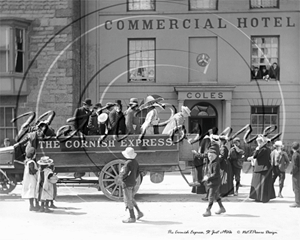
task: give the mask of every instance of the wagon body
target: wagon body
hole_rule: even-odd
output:
[[[163,180],[164,172],[169,172],[174,170],[179,163],[179,144],[174,142],[166,135],[149,135],[142,138],[137,135],[131,135],[129,136],[120,136],[116,138],[112,136],[107,136],[103,141],[97,136],[86,136],[82,137],[76,136],[59,140],[55,137],[39,142],[39,147],[37,151],[37,159],[43,156],[48,156],[54,160],[55,168],[55,172],[60,173],[77,173],[74,177],[73,181],[82,182],[81,176],[86,172],[94,172],[98,177],[99,186],[106,196],[114,200],[118,200],[122,199],[121,184],[119,173],[126,160],[121,153],[128,146],[133,147],[137,153],[137,159],[139,163],[141,175],[137,185],[137,190],[142,180],[142,176],[149,172],[153,182],[158,183]],[[20,164],[20,160],[24,160],[24,145],[21,153],[12,147],[0,150],[0,169],[2,169],[2,184],[5,179],[11,180],[6,185],[10,187],[5,192],[11,192],[16,183],[22,181],[24,165]]]

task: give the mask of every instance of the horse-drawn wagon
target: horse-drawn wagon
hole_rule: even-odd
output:
[[[140,175],[136,190],[137,191],[144,175],[148,172],[150,172],[151,181],[158,183],[163,180],[164,172],[168,172],[173,171],[179,163],[179,144],[174,143],[169,136],[160,134],[156,135],[147,135],[142,138],[138,135],[130,135],[118,141],[114,136],[107,136],[105,140],[100,140],[99,136],[74,136],[64,141],[60,141],[56,138],[52,137],[44,141],[40,141],[37,153],[37,160],[42,156],[48,156],[54,160],[56,173],[75,173],[76,178],[73,179],[73,183],[84,183],[81,177],[87,172],[94,172],[98,178],[99,189],[109,198],[113,200],[118,200],[122,199],[121,182],[119,175],[120,170],[126,161],[120,152],[129,146],[133,147],[138,154],[138,159],[140,166]],[[23,166],[19,161],[15,161],[17,154],[13,146],[1,149],[0,154],[1,184],[0,193],[7,193],[12,191],[17,183],[23,180]],[[61,179],[60,182],[69,181],[66,179]]]

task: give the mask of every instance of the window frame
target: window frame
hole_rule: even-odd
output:
[[[2,127],[0,124],[0,130],[4,130],[5,132],[3,139],[1,139],[1,145],[3,142],[3,140],[8,137],[7,132],[7,130],[12,130],[12,134],[13,138],[12,139],[10,138],[11,143],[13,142],[18,133],[18,131],[16,123],[12,123],[12,126],[6,126],[6,108],[11,108],[12,114],[12,118],[15,118],[16,111],[15,106],[9,105],[0,105],[0,109],[4,108],[3,121],[4,125]],[[1,135],[0,138],[3,138],[2,137]]]
[[[191,5],[191,0],[188,0],[188,5],[189,11],[217,11],[219,7],[219,0],[208,0],[211,1],[215,1],[216,3],[216,8],[192,8]]]
[[[127,6],[127,12],[142,12],[149,11],[153,12],[151,11],[156,11],[156,0],[150,0],[148,1],[153,1],[153,9],[129,9],[130,0],[127,0],[126,4]]]
[[[277,65],[279,68],[280,70],[280,36],[278,35],[253,35],[251,36],[250,47],[250,68],[251,66],[250,73],[250,81],[257,80],[264,80],[263,78],[259,79],[253,79],[252,76],[252,68],[253,66],[257,66],[258,67],[260,71],[262,71],[261,67],[263,66],[267,66],[268,65],[260,64],[260,62],[259,62],[255,64],[252,60],[253,60],[253,49],[252,45],[253,41],[253,38],[277,38],[277,62],[276,60]],[[270,64],[267,69],[268,71],[272,65],[274,62],[275,61],[271,61]],[[275,81],[277,80],[273,78],[269,78],[269,80]],[[280,71],[279,74],[278,81],[280,81]],[[259,58],[257,57],[257,59],[261,59]],[[270,57],[271,59],[273,58],[271,57]]]
[[[4,72],[0,72],[0,78],[4,79],[8,82],[9,80],[12,88],[8,90],[1,90],[0,95],[15,95],[19,94],[23,95],[27,95],[28,93],[27,81],[25,80],[22,86],[22,90],[17,89],[23,79],[24,75],[27,71],[29,59],[29,27],[32,22],[33,21],[21,18],[0,17],[1,27],[7,27],[9,30],[9,45],[10,45],[8,57],[8,69]],[[16,38],[16,29],[23,29],[23,41],[24,39],[23,48],[23,67],[22,72],[16,72],[16,64],[14,63],[16,60],[15,56],[18,51],[15,40]]]
[[[250,3],[254,0],[249,0],[249,8],[252,9],[279,9],[280,7],[280,0],[276,0],[277,4],[277,6],[275,7],[261,7],[263,6],[257,7],[252,7],[252,3]],[[265,0],[260,0],[262,2]]]
[[[252,137],[258,134],[261,134],[262,132],[257,133],[253,133],[253,130],[254,126],[252,122],[252,117],[253,115],[257,115],[259,121],[259,116],[266,117],[266,115],[272,115],[270,116],[271,118],[273,114],[277,116],[277,126],[276,124],[277,129],[272,133],[269,136],[268,134],[269,139],[270,137],[276,135],[278,132],[279,134],[280,126],[280,105],[270,105],[266,106],[258,105],[253,105],[255,106],[250,106],[250,124],[252,128],[251,137]],[[255,128],[258,129],[263,127],[265,128],[260,130],[262,131],[267,127],[274,124],[266,124],[264,119],[264,122],[262,123],[256,123]],[[262,113],[252,113],[254,108],[260,108],[264,110],[266,112]],[[276,110],[276,114],[268,113],[270,112],[266,111],[266,108],[275,108]]]
[[[156,83],[156,38],[128,38],[127,44],[128,44],[127,50],[128,54],[127,63],[128,64],[127,69],[127,82],[130,83]],[[130,41],[150,41],[151,39],[154,43],[154,74],[153,81],[146,80],[146,81],[141,80],[133,81],[130,78],[131,71],[130,64]]]

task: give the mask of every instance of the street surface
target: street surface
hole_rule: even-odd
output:
[[[59,208],[52,213],[44,213],[30,212],[28,200],[24,200],[20,198],[21,184],[9,195],[0,195],[0,217],[1,240],[33,240],[37,239],[42,240],[53,239],[57,240],[68,239],[72,240],[121,239],[189,239],[257,239],[261,240],[268,239],[294,240],[300,238],[300,208],[292,208],[288,206],[294,202],[294,195],[292,189],[291,175],[287,174],[283,191],[284,198],[272,200],[268,203],[257,203],[247,198],[250,188],[252,174],[242,174],[242,186],[238,197],[227,197],[223,200],[227,213],[220,215],[213,214],[218,208],[217,202],[213,205],[211,217],[205,218],[202,215],[208,204],[200,199],[205,196],[192,194],[190,188],[179,173],[166,173],[163,183],[157,184],[151,183],[149,173],[145,177],[136,198],[145,217],[133,224],[124,224],[121,220],[128,217],[129,213],[125,211],[123,202],[114,202],[108,199],[94,187],[59,187],[56,204]],[[275,185],[276,195],[278,192],[278,181]],[[191,175],[186,175],[189,181],[193,181]]]

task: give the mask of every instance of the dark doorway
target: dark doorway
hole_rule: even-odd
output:
[[[200,102],[193,106],[191,110],[191,116],[189,119],[189,133],[198,134],[199,132],[199,126],[200,124],[202,134],[206,132],[210,129],[214,127],[217,127],[218,124],[217,119],[217,112],[213,105],[210,104],[205,102]]]

